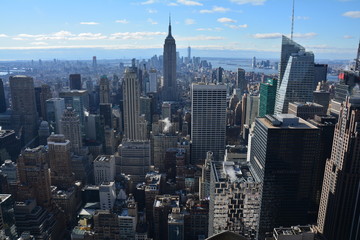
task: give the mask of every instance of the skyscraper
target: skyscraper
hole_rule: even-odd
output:
[[[4,113],[6,110],[7,109],[6,104],[5,96],[4,87],[2,79],[0,79],[0,113]]]
[[[290,50],[298,50],[297,46],[302,47],[294,42],[286,37],[283,37],[283,44],[282,49],[287,53],[288,59],[286,67],[283,73],[281,72],[283,68],[283,58],[284,52],[281,53],[281,58],[280,81],[276,97],[275,110],[275,114],[287,113],[288,107],[288,102],[311,102],[313,98],[314,66],[314,56],[312,52],[307,52],[302,48],[301,48],[296,52],[294,51],[290,52]],[[291,44],[289,49],[285,48],[284,41]]]
[[[355,67],[355,71],[360,71],[360,40],[359,42],[357,54],[357,58],[355,60],[356,62]]]
[[[200,83],[192,85],[192,112],[191,127],[192,149],[192,163],[197,164],[202,164],[206,157],[206,153],[209,151],[213,152],[214,159],[218,161],[223,159],[225,148],[226,122],[226,94],[227,90],[225,85],[203,84]]]
[[[139,125],[140,103],[140,91],[139,82],[136,71],[136,69],[134,66],[125,70],[125,75],[123,85],[123,101],[124,123],[124,130],[125,132],[124,137],[131,140],[141,140],[141,135],[142,135],[138,126]]]
[[[240,90],[241,95],[243,94],[246,89],[247,91],[247,83],[245,77],[245,70],[241,68],[238,68],[237,75],[237,88],[241,89]]]
[[[89,95],[87,91],[85,90],[70,90],[72,91],[61,92],[59,93],[59,97],[64,99],[65,103],[65,107],[72,107],[76,112],[79,116],[81,125],[84,126],[84,121],[85,117],[84,112],[85,109],[89,109]]]
[[[272,232],[274,227],[301,224],[306,224],[310,221],[314,221],[310,215],[314,205],[315,193],[317,188],[313,183],[317,176],[315,170],[319,161],[318,150],[318,145],[320,132],[318,128],[302,119],[290,114],[281,114],[279,115],[266,115],[265,118],[257,118],[254,126],[253,136],[251,140],[250,155],[251,170],[256,181],[262,182],[261,193],[260,213],[258,227],[259,239],[264,239],[266,232]]]
[[[26,143],[30,141],[34,137],[37,126],[37,112],[36,107],[34,87],[34,83],[33,78],[21,75],[11,76],[9,79],[10,83],[12,106],[14,114],[19,121],[19,126],[23,128],[25,137],[24,138]]]
[[[288,65],[288,61],[292,53],[296,53],[302,50],[303,51],[305,51],[305,48],[300,45],[289,38],[285,36],[282,36],[281,56],[280,58],[279,69],[279,81],[278,88],[280,87],[282,80],[284,74],[287,66]]]
[[[100,94],[99,92],[100,98],[100,103],[110,103],[110,82],[107,77],[106,75],[102,76],[101,75],[100,82],[99,86],[100,88]]]
[[[69,82],[70,90],[81,90],[82,84],[81,79],[81,75],[79,74],[70,74],[69,77]]]
[[[63,98],[52,98],[47,100],[46,101],[46,105],[47,119],[50,126],[52,130],[53,131],[58,134],[61,132],[61,126],[60,121],[63,113],[65,109],[65,103]]]
[[[80,121],[79,116],[71,107],[68,107],[64,112],[61,121],[61,132],[65,137],[66,139],[70,140],[71,148],[72,152],[76,153],[74,154],[79,154],[82,148],[82,137]]]
[[[163,65],[164,77],[163,96],[163,100],[166,101],[172,101],[177,100],[178,95],[177,97],[176,75],[176,45],[175,40],[172,35],[171,32],[171,21],[169,21],[169,24],[168,35],[165,40],[163,56]]]
[[[50,206],[51,202],[51,192],[50,185],[51,187],[50,172],[46,151],[43,146],[39,146],[39,147],[31,149],[29,148],[25,149],[20,155],[17,164],[18,164],[19,182],[21,185],[20,190],[17,195],[17,200],[19,199],[24,201],[28,199],[36,199],[36,202],[41,206],[46,208]]]
[[[276,97],[276,93],[278,80],[276,79],[268,79],[267,82],[263,83],[260,84],[260,94],[259,113],[259,117],[263,117],[268,114],[273,114],[274,112],[275,103]]]
[[[74,175],[72,171],[71,162],[71,144],[69,140],[65,139],[65,136],[61,134],[52,134],[47,140],[49,160],[50,160],[51,176],[51,184],[61,189],[65,190],[71,187],[75,181]]]
[[[318,218],[317,222],[320,230],[329,240],[344,239],[354,240],[360,238],[360,208],[359,210],[360,202],[360,163],[359,165],[360,153],[359,148],[360,142],[359,129],[358,125],[360,120],[360,98],[358,96],[347,98],[340,111],[340,116],[335,128],[331,157],[326,161],[324,178]]]

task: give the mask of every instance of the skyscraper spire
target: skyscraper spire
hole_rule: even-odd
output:
[[[355,71],[360,71],[360,39],[359,41],[358,50],[357,54],[357,58],[355,60]]]
[[[292,20],[291,33],[291,40],[293,40],[293,36],[294,22],[294,14],[295,0],[293,0],[292,16]]]
[[[169,25],[168,36],[171,36],[171,15],[169,12]]]

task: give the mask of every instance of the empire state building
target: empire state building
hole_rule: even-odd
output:
[[[176,82],[176,45],[175,40],[172,35],[171,32],[171,21],[169,21],[169,26],[168,35],[165,40],[163,58],[164,79],[163,94],[163,101],[176,101],[177,99]]]

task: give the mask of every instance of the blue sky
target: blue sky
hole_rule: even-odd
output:
[[[185,55],[185,48],[190,44],[194,55],[211,57],[251,57],[256,54],[259,58],[273,57],[278,58],[281,45],[281,34],[290,34],[292,0],[144,0],[129,1],[119,0],[1,0],[0,21],[0,59],[64,58],[79,59],[90,59],[94,54],[100,59],[110,58],[131,57],[127,55],[149,56],[162,53],[162,47],[167,30],[169,13],[171,14],[173,32],[179,52]],[[314,52],[317,58],[344,59],[354,59],[360,36],[360,0],[295,0],[295,17],[294,40]]]

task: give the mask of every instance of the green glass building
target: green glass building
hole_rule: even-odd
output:
[[[274,114],[274,110],[276,97],[276,93],[278,80],[276,79],[268,79],[265,83],[261,83],[260,86],[260,96],[259,113],[259,117],[263,117],[268,114]]]

